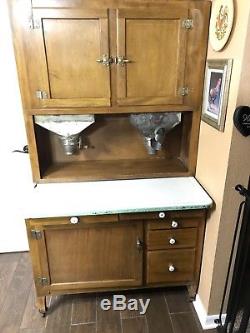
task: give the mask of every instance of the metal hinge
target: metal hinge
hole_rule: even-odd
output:
[[[38,240],[42,238],[42,232],[39,230],[33,230],[35,229],[31,230],[31,237],[34,239]]]
[[[38,284],[42,286],[44,286],[49,285],[49,281],[48,278],[44,277],[39,277],[36,279]]]
[[[181,96],[185,96],[189,94],[189,88],[187,87],[183,87],[179,89],[179,93]]]
[[[46,91],[37,90],[36,93],[36,98],[39,99],[47,99],[48,97],[48,95]]]
[[[186,19],[182,21],[182,27],[186,29],[192,29],[194,25],[193,19]]]
[[[39,29],[40,27],[40,21],[36,19],[35,19],[32,17],[29,21],[29,28],[33,30],[34,29]]]

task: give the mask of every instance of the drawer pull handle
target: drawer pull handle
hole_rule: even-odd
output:
[[[70,219],[70,223],[73,224],[77,224],[79,222],[79,218],[77,217],[71,217]]]
[[[173,266],[171,263],[171,266],[170,264],[168,268],[169,272],[174,272],[175,270],[174,264]]]
[[[160,212],[159,214],[159,218],[163,219],[164,217],[165,219],[165,213],[164,212]]]
[[[169,244],[174,245],[176,242],[177,241],[173,238],[172,237],[169,241]]]
[[[174,228],[177,228],[178,226],[178,222],[176,221],[172,221],[171,225],[173,229]]]

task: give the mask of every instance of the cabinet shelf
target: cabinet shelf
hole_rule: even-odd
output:
[[[161,159],[154,160],[113,160],[73,162],[74,163],[56,163],[48,167],[44,172],[42,176],[41,182],[55,182],[89,180],[108,180],[113,179],[115,174],[116,179],[127,179],[151,177],[151,178],[162,177],[188,176],[189,174],[188,170],[180,160],[176,159],[167,160]]]

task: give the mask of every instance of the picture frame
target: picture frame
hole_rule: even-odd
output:
[[[224,131],[229,91],[231,75],[233,63],[233,59],[221,59],[219,60],[207,60],[205,77],[203,98],[202,115],[202,120],[215,128],[220,131]]]

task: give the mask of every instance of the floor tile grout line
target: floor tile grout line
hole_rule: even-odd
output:
[[[120,318],[123,320],[128,320],[136,318],[142,318],[147,317],[145,315],[141,316],[143,315],[137,315],[139,316],[135,316],[126,318]]]
[[[93,321],[91,322],[82,322],[75,324],[72,323],[71,326],[81,326],[91,324],[95,324],[97,323]]]
[[[95,303],[96,317],[96,323],[95,332],[97,333],[98,322],[97,321],[97,295],[95,292]]]
[[[138,318],[143,319],[144,321],[146,330],[145,333],[149,333],[149,331],[147,319],[146,315],[144,316],[136,316],[128,318],[121,318],[121,310],[120,312],[120,319],[121,321],[122,333],[124,332],[123,329],[123,324],[122,322],[126,320],[132,320]]]
[[[119,311],[120,319],[121,329],[121,333],[123,333],[123,320],[125,319],[122,319],[122,315],[121,311]]]
[[[146,332],[147,333],[149,333],[149,329],[148,322],[147,315],[144,316],[145,320]]]
[[[184,311],[180,312],[169,312],[170,315],[174,315],[183,314],[188,314],[192,312],[193,311]]]
[[[70,322],[70,326],[72,326],[72,321],[73,313],[74,299],[72,299],[71,307],[71,311]]]
[[[166,294],[164,292],[164,298],[167,309],[169,315],[170,321],[172,328],[173,333],[175,333],[175,331],[171,315],[169,308],[169,306],[166,298]]]

